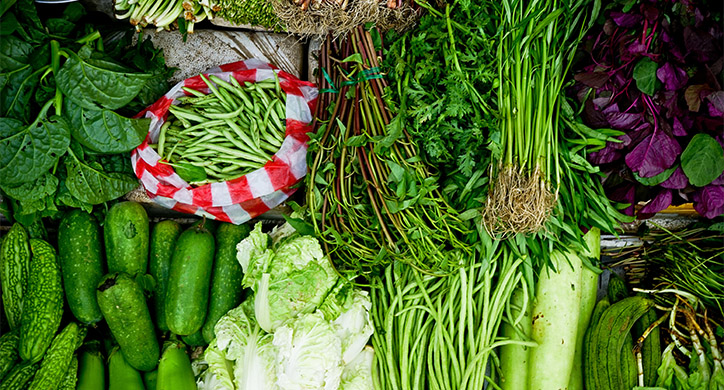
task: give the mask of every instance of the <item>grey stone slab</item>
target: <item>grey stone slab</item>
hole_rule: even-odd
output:
[[[305,45],[296,38],[285,34],[258,32],[206,30],[198,30],[188,35],[185,43],[180,33],[176,31],[163,31],[157,32],[152,29],[146,29],[143,36],[149,36],[157,47],[162,48],[168,65],[179,68],[170,81],[177,82],[217,66],[223,64],[254,58],[262,59],[297,77],[305,77],[306,50]]]

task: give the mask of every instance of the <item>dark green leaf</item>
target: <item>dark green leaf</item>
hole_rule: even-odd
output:
[[[112,154],[127,152],[135,148],[144,140],[150,125],[150,118],[134,119],[123,117],[110,110],[103,109],[99,110],[89,110],[66,100],[65,113],[71,125],[71,132],[74,138],[83,145],[96,152]]]
[[[284,219],[301,235],[315,235],[315,231],[313,226],[309,223],[303,220],[298,218],[294,218],[283,214]]]
[[[678,164],[674,164],[673,166],[661,173],[652,177],[646,178],[641,177],[634,171],[634,176],[638,182],[642,183],[643,185],[652,187],[660,184],[667,180],[679,166]]]
[[[724,172],[724,151],[719,143],[713,138],[706,134],[701,133],[694,136],[687,147],[681,155],[681,167],[692,185],[700,187],[704,186],[710,183]]]
[[[33,49],[32,45],[14,36],[0,38],[0,72],[5,73],[22,68],[29,63],[29,58]]]
[[[74,30],[75,24],[67,20],[58,18],[49,18],[46,22],[47,27],[50,33],[54,35],[66,37]]]
[[[0,116],[4,116],[9,117],[27,122],[31,120],[31,102],[33,98],[35,89],[38,84],[39,78],[28,65],[13,72],[0,74]]]
[[[176,173],[184,180],[190,183],[199,182],[206,180],[207,176],[206,172],[203,167],[201,167],[186,163],[178,163],[174,164],[166,162],[162,162],[164,163],[173,166]]]
[[[0,0],[0,16],[3,16],[7,11],[9,9],[15,4],[16,0]]]
[[[19,26],[17,19],[13,13],[10,13],[3,17],[2,23],[0,23],[0,35],[4,35],[3,36],[12,34]],[[4,12],[1,8],[3,8],[0,6],[0,12]],[[6,3],[3,0],[2,4]]]
[[[643,57],[635,66],[633,72],[633,77],[636,82],[637,88],[642,92],[652,97],[656,88],[657,78],[656,73],[658,66],[654,61],[647,57]]]
[[[68,5],[63,12],[63,18],[71,22],[76,22],[85,15],[86,15],[86,11],[84,7],[78,2],[73,2]]]
[[[22,122],[9,118],[0,118],[0,181],[5,185],[15,185],[34,180],[42,175],[57,162],[69,145],[70,141],[70,133],[67,122],[62,117],[54,116],[48,119],[42,119],[27,127]]]
[[[364,135],[356,135],[358,136],[353,136],[347,139],[348,140],[344,143],[348,146],[351,147],[360,147],[366,144],[367,142],[367,137]]]
[[[121,108],[127,104],[139,93],[145,82],[152,75],[143,73],[134,73],[120,65],[104,59],[91,58],[89,50],[85,46],[78,55],[71,53],[69,58],[61,68],[56,78],[57,85],[67,98],[87,109],[95,109],[104,108],[113,110]]]
[[[99,164],[87,164],[77,158],[74,154],[70,153],[64,160],[68,175],[65,183],[71,195],[82,202],[90,204],[97,204],[109,201],[120,197],[139,186],[136,178],[131,176],[117,173],[108,173],[102,170]]]
[[[55,200],[59,205],[63,205],[74,208],[79,208],[87,212],[92,212],[93,208],[91,204],[81,201],[73,196],[70,192],[65,184],[65,178],[61,178],[58,192],[56,196]]]
[[[48,172],[46,174],[33,181],[27,182],[17,186],[2,186],[2,190],[10,197],[23,202],[28,202],[54,196],[58,186],[58,178]]]

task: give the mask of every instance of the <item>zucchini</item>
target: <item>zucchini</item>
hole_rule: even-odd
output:
[[[99,286],[97,292],[99,305],[112,334],[118,343],[127,362],[133,367],[142,371],[152,370],[157,364],[159,356],[159,347],[143,292],[136,282],[127,273],[113,273],[105,276]]]
[[[216,234],[216,244],[208,310],[205,322],[202,330],[206,344],[210,343],[215,337],[214,327],[217,321],[230,310],[241,304],[243,291],[242,285],[243,271],[237,259],[237,244],[249,235],[250,229],[248,225],[236,225],[228,223],[222,223],[218,228]]]
[[[39,363],[30,363],[24,362],[16,364],[0,384],[0,390],[12,390],[25,389],[27,388],[27,384],[33,377],[38,369]]]
[[[109,386],[108,390],[144,390],[144,385],[141,373],[129,364],[125,359],[121,349],[116,348],[111,351],[109,357],[109,361],[108,365],[109,369]]]
[[[67,302],[71,311],[79,322],[89,325],[99,322],[102,318],[95,291],[99,282],[104,275],[100,229],[94,217],[81,210],[73,210],[64,216],[60,223],[58,231],[58,252]]]
[[[18,359],[18,350],[17,352],[19,337],[17,330],[12,332],[4,334],[0,339],[0,381],[12,368],[16,363]]]
[[[29,246],[29,238],[26,230],[21,224],[15,223],[5,237],[0,248],[0,266],[3,270],[0,273],[0,285],[2,288],[2,299],[5,313],[10,329],[15,329],[20,326],[23,304],[23,300],[26,292],[29,275],[29,268],[31,256]]]
[[[57,261],[55,251],[47,242],[37,239],[30,239],[30,245],[32,254],[27,293],[25,300],[20,329],[19,354],[22,360],[32,363],[38,362],[43,357],[59,327],[63,312],[63,291],[60,268]]]
[[[79,361],[78,381],[76,390],[105,390],[105,366],[101,352],[100,343],[96,339],[86,343],[80,356]]]
[[[194,390],[197,388],[191,363],[183,344],[175,342],[170,342],[166,344],[161,360],[159,363],[156,388],[158,390]]]
[[[56,390],[62,381],[71,363],[75,351],[82,343],[85,333],[85,329],[81,329],[76,322],[71,322],[56,336],[41,363],[40,367],[35,376],[29,388],[31,390]]]
[[[168,283],[168,278],[172,254],[178,238],[181,233],[182,228],[176,221],[166,220],[160,222],[154,226],[151,235],[150,243],[149,272],[154,278],[156,282],[155,292],[153,302],[156,326],[163,332],[167,332],[169,330],[166,322],[164,302]]]
[[[78,368],[79,364],[77,355],[73,355],[69,366],[58,388],[60,390],[76,390],[76,388],[78,377]]]
[[[106,216],[104,226],[104,239],[109,273],[124,272],[133,276],[146,273],[149,244],[149,220],[146,211],[140,204],[133,202],[120,202],[111,207]]]
[[[208,305],[209,290],[215,246],[213,235],[201,227],[192,227],[183,232],[178,240],[172,256],[171,266],[165,304],[165,311],[167,324],[171,332],[180,335],[189,335],[199,330],[204,323]]]

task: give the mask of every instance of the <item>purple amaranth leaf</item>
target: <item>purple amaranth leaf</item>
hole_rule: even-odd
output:
[[[648,136],[634,148],[631,152],[626,155],[625,160],[627,166],[644,178],[652,177],[671,167],[674,163],[682,151],[678,142],[663,131],[658,131],[653,134]]]
[[[689,183],[688,179],[684,173],[682,168],[678,167],[667,180],[660,184],[661,187],[669,189],[682,189],[686,188]]]
[[[589,99],[584,102],[584,110],[582,113],[582,117],[585,123],[592,128],[598,128],[607,127],[608,123],[606,119],[604,114],[599,110],[597,110],[595,106]]]
[[[650,22],[655,22],[659,17],[661,13],[659,9],[653,5],[651,4],[645,3],[640,6],[640,8],[641,12],[646,20]]]
[[[597,109],[602,110],[606,108],[611,102],[611,96],[600,96],[593,99],[592,100],[592,101],[594,105]]]
[[[724,112],[720,111],[715,105],[710,102],[708,102],[708,104],[709,114],[713,117],[717,117],[724,118]]]
[[[705,218],[712,219],[720,215],[724,214],[724,186],[709,185],[698,191],[693,195],[694,209]]]
[[[664,83],[665,89],[669,91],[674,91],[679,89],[686,85],[688,78],[686,72],[682,69],[668,62],[659,68],[658,68],[656,73],[659,80]]]
[[[630,216],[634,216],[635,192],[635,186],[631,183],[628,182],[613,188],[609,193],[608,198],[616,202],[630,204],[630,206],[623,210],[623,213]]]
[[[639,14],[635,14],[619,12],[611,12],[610,16],[613,20],[619,27],[630,28],[634,27],[638,25],[643,21],[643,17]]]
[[[707,85],[703,84],[697,84],[695,85],[690,85],[685,91],[684,96],[688,107],[690,111],[697,112],[699,111],[703,96],[701,96],[711,89]]]
[[[719,113],[724,112],[724,91],[715,91],[707,96],[706,98],[716,109]]]
[[[635,40],[625,47],[625,51],[621,56],[621,62],[627,62],[637,58],[646,53],[647,53],[647,45],[643,43],[638,40]]]
[[[687,55],[692,55],[695,61],[702,62],[708,62],[715,59],[721,55],[716,46],[716,40],[707,32],[691,26],[685,26],[683,35],[685,46],[687,50]]]
[[[656,213],[665,209],[671,205],[673,197],[672,191],[668,189],[665,189],[660,191],[654,198],[643,207],[639,211],[639,215],[643,214],[649,217]]]
[[[644,117],[642,113],[609,112],[605,114],[606,119],[611,127],[615,129],[625,130],[629,130],[633,129],[643,121]]]
[[[605,72],[585,72],[583,73],[579,73],[574,76],[575,80],[593,88],[600,88],[610,79],[609,75]]]

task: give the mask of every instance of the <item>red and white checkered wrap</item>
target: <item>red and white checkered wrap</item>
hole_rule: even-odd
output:
[[[160,129],[168,114],[168,108],[180,97],[188,95],[181,88],[185,86],[206,93],[210,92],[200,76],[189,78],[177,84],[165,95],[137,116],[151,118],[149,132],[144,142],[133,151],[131,157],[133,168],[150,198],[168,208],[237,224],[243,223],[264,213],[285,201],[296,189],[291,187],[299,182],[307,173],[306,151],[308,138],[307,132],[311,130],[310,124],[317,101],[318,90],[313,83],[305,82],[261,60],[251,59],[224,65],[210,70],[204,75],[212,74],[225,80],[234,77],[240,82],[255,82],[273,78],[276,72],[280,81],[281,88],[286,94],[286,136],[279,151],[263,167],[237,179],[194,187],[179,177],[171,166],[160,162],[161,157],[148,145],[157,141]]]

